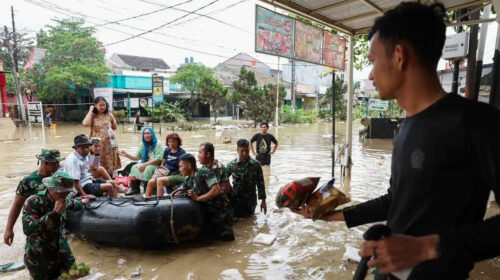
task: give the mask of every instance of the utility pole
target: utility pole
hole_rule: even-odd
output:
[[[279,100],[280,82],[280,58],[278,55],[278,63],[277,80],[276,99],[275,118],[275,124],[277,128],[279,125]]]
[[[15,73],[18,73],[19,69],[18,68],[18,58],[17,39],[17,35],[15,27],[14,10],[12,5],[11,7],[11,16],[12,20],[13,44],[13,55],[14,61],[13,68],[15,69]]]
[[[4,28],[4,38],[7,42],[7,47],[9,55],[11,59],[12,65],[12,72],[14,77],[16,94],[17,95],[19,110],[21,113],[21,118],[23,122],[26,122],[26,113],[24,107],[24,103],[21,94],[20,89],[19,76],[15,66],[14,51],[13,45],[11,41],[12,41],[12,36],[16,37],[16,33],[9,33],[8,29],[5,25]]]
[[[295,61],[296,60],[292,59],[291,68],[292,66],[291,76],[292,74],[291,81],[291,108],[292,112],[295,112],[296,106],[296,96],[295,77],[296,69],[295,65]]]

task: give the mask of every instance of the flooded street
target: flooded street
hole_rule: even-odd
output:
[[[357,265],[341,259],[347,243],[358,248],[362,240],[361,236],[367,226],[348,229],[343,222],[328,222],[305,220],[287,209],[277,210],[275,204],[276,194],[280,187],[293,180],[309,176],[322,176],[320,184],[326,183],[331,174],[330,140],[322,135],[331,133],[331,123],[290,126],[269,130],[279,141],[279,149],[273,157],[271,167],[264,167],[267,197],[268,214],[257,213],[254,218],[238,221],[234,227],[236,238],[235,242],[197,241],[161,250],[149,251],[99,246],[69,236],[70,243],[77,262],[84,262],[91,267],[91,275],[86,279],[129,279],[132,271],[141,265],[143,272],[142,279],[351,279]],[[23,176],[37,169],[35,156],[42,147],[57,148],[65,158],[72,150],[73,137],[81,133],[89,134],[89,129],[78,125],[58,124],[56,131],[46,130],[45,146],[40,127],[18,129],[16,136],[22,140],[0,142],[0,231],[2,238],[0,249],[0,263],[23,260],[25,238],[19,218],[16,224],[14,243],[12,247],[3,244],[3,236],[9,210],[15,194],[15,188]],[[367,140],[364,146],[358,139],[355,125],[353,141],[353,167],[351,188],[347,192],[354,204],[385,194],[389,182],[392,140]],[[240,138],[250,139],[257,129],[207,130],[180,133],[186,152],[197,154],[199,143],[209,141],[215,144],[215,157],[225,164],[236,157],[236,140]],[[500,258],[478,263],[470,279],[500,279]],[[140,143],[140,133],[123,132],[118,135],[118,147],[134,154]],[[251,244],[251,240],[259,233],[268,233],[278,236],[272,246]],[[28,270],[0,275],[1,279],[29,279]],[[337,135],[343,135],[345,130],[343,124],[337,124]],[[231,136],[232,144],[223,144],[223,138]],[[163,143],[167,132],[163,131],[161,136],[156,134]],[[123,265],[117,264],[120,259],[127,260]],[[336,169],[336,179],[340,178],[339,169]],[[122,158],[122,166],[129,160]],[[336,141],[343,141],[343,137],[339,136]]]

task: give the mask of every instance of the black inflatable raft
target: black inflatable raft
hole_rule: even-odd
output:
[[[196,239],[205,227],[204,206],[184,196],[172,198],[149,199],[139,198],[98,198],[79,211],[68,211],[67,229],[81,239],[112,246],[146,248],[151,248]]]

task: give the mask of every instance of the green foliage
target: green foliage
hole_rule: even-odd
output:
[[[300,109],[296,109],[295,112],[291,110],[291,106],[287,105],[284,105],[280,113],[280,122],[283,123],[314,123],[316,120],[316,113],[312,112],[310,113],[304,110]]]
[[[146,107],[146,110],[152,118],[154,122],[159,122],[166,121],[164,122],[186,121],[187,119],[186,115],[188,114],[184,111],[178,102],[172,103],[174,104],[164,102],[162,103],[158,103],[153,107]]]
[[[258,87],[254,72],[248,70],[244,67],[240,68],[239,80],[233,82],[233,87],[234,91],[230,94],[228,99],[234,103],[239,104],[241,109],[243,109],[243,114],[254,121],[254,126],[256,126],[258,122],[267,121],[272,121],[274,117],[276,97],[276,85],[268,84],[261,88]],[[280,85],[279,96],[279,105],[280,107],[286,94],[284,87]]]
[[[126,114],[124,110],[114,110],[112,113],[115,118],[118,122],[123,122],[125,119]]]
[[[347,84],[340,78],[336,76],[335,87],[336,92],[335,97],[335,112],[336,120],[345,120],[347,116],[347,103],[344,97],[347,92]],[[328,120],[331,119],[331,114],[330,110],[332,103],[332,93],[330,86],[327,90],[325,94],[320,96],[319,105],[319,115],[323,117]]]
[[[198,96],[202,91],[200,83],[203,78],[208,76],[212,76],[212,72],[211,69],[203,65],[199,65],[195,63],[189,63],[183,65],[182,69],[174,75],[174,76],[170,78],[170,82],[180,84],[182,90],[186,90],[191,92],[193,102]]]
[[[370,65],[370,63],[368,59],[369,43],[368,38],[366,34],[362,34],[364,35],[359,35],[355,36],[354,41],[354,49],[353,47],[354,55],[354,59],[353,64],[355,69],[359,71],[360,71],[364,68]]]
[[[210,104],[211,116],[214,116],[215,122],[217,121],[217,117],[220,111],[225,107],[228,90],[221,82],[212,75],[206,75],[201,78],[199,83],[200,89],[199,99],[202,104]]]
[[[77,110],[70,110],[67,115],[66,117],[66,121],[71,122],[81,122],[85,117],[87,113],[88,112]]]
[[[65,98],[74,98],[80,87],[92,89],[98,82],[108,82],[108,73],[113,71],[106,66],[104,56],[105,50],[100,42],[94,36],[95,32],[95,28],[84,27],[84,20],[75,19],[56,20],[57,25],[51,26],[47,26],[47,32],[42,31],[37,34],[38,42],[39,47],[47,49],[47,53],[40,64],[36,65],[32,73],[32,81],[41,101],[45,102],[52,101],[59,101]]]

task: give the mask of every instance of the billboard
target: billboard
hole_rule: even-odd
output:
[[[345,67],[345,58],[346,40],[343,38],[325,31],[324,34],[323,57],[323,64],[334,68],[343,70]]]
[[[294,53],[296,59],[318,64],[322,64],[322,50],[323,32],[319,29],[299,21],[295,21],[295,36]]]
[[[255,45],[256,52],[260,52],[268,54],[286,57],[293,58],[294,28],[294,23],[292,19],[259,6],[256,6],[256,40]]]
[[[164,87],[163,77],[155,74],[153,74],[152,79],[152,83],[153,101],[154,103],[163,102],[163,85]]]

